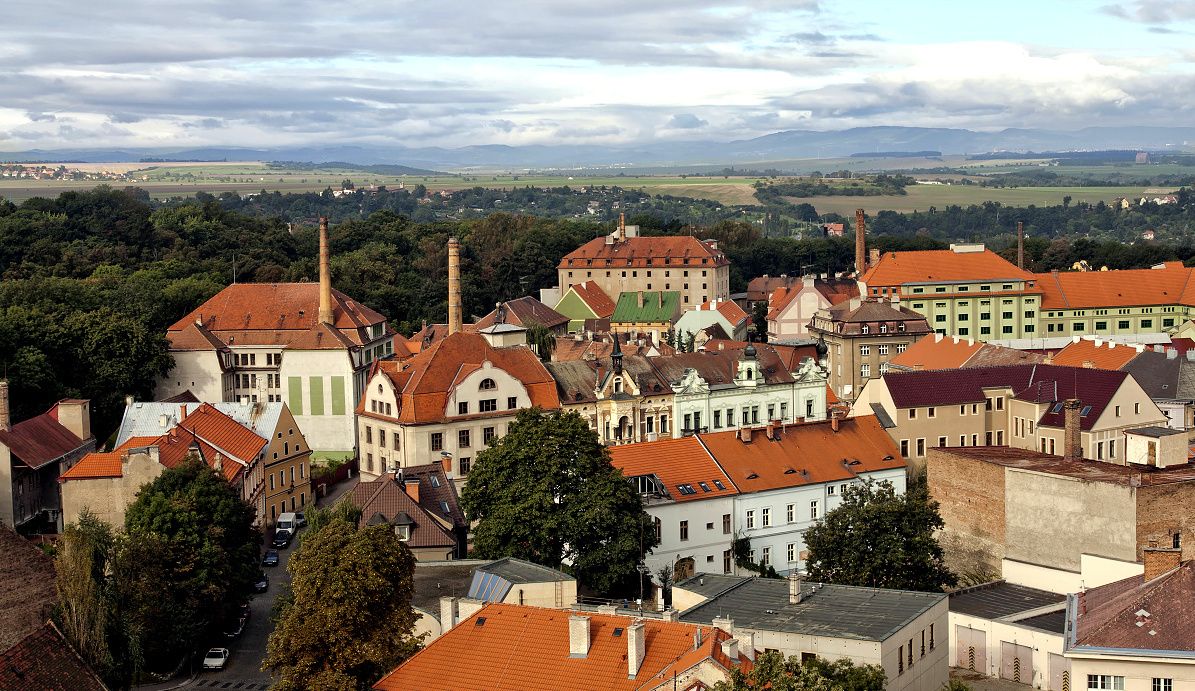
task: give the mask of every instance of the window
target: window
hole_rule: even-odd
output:
[[[1139,403],[1134,403],[1134,414],[1140,414],[1140,410],[1141,404]]]
[[[732,558],[730,550],[724,550],[723,555],[723,569],[725,574],[731,573],[732,567]]]
[[[689,538],[689,524],[688,520],[681,520],[679,526],[679,533],[681,541],[687,541]]]
[[[860,345],[860,356],[870,356],[870,345]]]
[[[510,410],[517,408],[518,400],[516,396],[512,396],[507,398],[507,409]]]
[[[465,401],[466,402],[458,402],[458,415],[465,415],[469,414],[469,402]]]
[[[1130,329],[1130,320],[1118,320],[1117,325],[1118,323],[1118,329]],[[1089,677],[1091,676],[1093,675],[1089,675]]]
[[[916,441],[916,455],[919,457],[923,457],[925,454],[925,438],[918,438]]]
[[[911,420],[917,418],[917,408],[910,408],[908,411],[908,418]]]
[[[471,457],[461,457],[458,462],[459,473],[461,476],[465,476],[469,474],[471,467]]]
[[[1116,459],[1116,440],[1109,440],[1108,445],[1108,453],[1110,459]]]
[[[879,345],[877,349],[878,349],[878,354],[882,356],[887,356],[889,353],[889,345]]]
[[[438,451],[443,450],[443,433],[439,432],[434,432],[430,434],[430,446],[432,451]]]
[[[748,510],[746,513],[746,528],[750,530],[755,528],[755,510]]]
[[[927,410],[927,417],[932,418],[936,417],[936,408],[934,407],[928,407]]]
[[[788,504],[786,507],[786,522],[790,524],[795,522],[795,504]]]
[[[367,444],[372,444],[372,428],[369,426],[365,426],[365,435]]]
[[[1120,417],[1121,415],[1121,409],[1119,405],[1115,405],[1117,406],[1114,406],[1114,411],[1115,417]]]
[[[904,353],[907,348],[907,344],[897,344],[896,347],[896,352],[897,354]]]
[[[470,448],[470,430],[458,430],[458,448]]]
[[[898,648],[898,674],[903,674],[904,670],[904,649],[903,645]]]
[[[902,439],[900,442],[900,447],[901,455],[906,458],[909,456],[909,439]]]
[[[1091,691],[1124,691],[1124,677],[1111,675],[1095,675],[1089,674],[1087,677],[1087,688]]]
[[[812,500],[810,503],[810,520],[818,520],[819,504],[819,500]]]
[[[722,519],[722,524],[723,534],[731,534],[731,514],[723,514]]]
[[[713,413],[713,425],[714,429],[721,429],[721,411],[716,409]]]
[[[762,548],[762,554],[760,562],[760,566],[768,566],[771,562],[771,546],[766,546]]]
[[[761,511],[761,517],[762,527],[771,527],[771,515],[770,508],[763,508]]]
[[[494,427],[484,427],[483,430],[483,444],[489,445],[492,440],[496,437],[496,431]]]
[[[1000,396],[995,399],[996,405],[996,410],[1004,410],[1004,397]]]
[[[790,564],[796,562],[796,547],[795,543],[787,543],[787,560]],[[1168,688],[1166,691],[1170,691]]]
[[[495,389],[496,385],[493,379],[487,378],[483,379],[479,386],[479,390],[486,391]]]
[[[479,411],[483,413],[497,411],[497,399],[484,399],[479,402]]]
[[[1152,684],[1151,691],[1172,691],[1173,686],[1173,682],[1171,678],[1152,678]]]
[[[944,448],[948,446],[947,436],[940,436],[938,439],[938,447]]]
[[[378,443],[380,448],[386,448],[386,433],[384,429],[379,428],[378,433]]]
[[[929,627],[929,649],[932,651],[935,647],[934,625],[932,622]]]
[[[860,376],[863,378],[870,378],[871,370],[870,364],[862,364],[860,368]]]

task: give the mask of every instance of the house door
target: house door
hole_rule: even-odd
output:
[[[956,626],[957,654],[958,654],[957,667],[987,674],[986,659],[986,632],[962,626]]]
[[[1001,642],[1001,678],[1020,683],[1033,684],[1032,648],[1008,642]]]
[[[1071,691],[1071,683],[1070,660],[1061,655],[1051,653],[1049,656],[1049,688],[1053,691]]]

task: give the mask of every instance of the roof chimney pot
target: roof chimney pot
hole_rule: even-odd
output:
[[[586,658],[590,647],[590,621],[589,617],[580,615],[571,615],[569,618],[569,630],[570,658]]]
[[[628,678],[632,679],[636,678],[644,659],[646,650],[645,631],[645,623],[641,620],[637,620],[627,628],[627,639],[628,651],[627,655],[628,669]]]

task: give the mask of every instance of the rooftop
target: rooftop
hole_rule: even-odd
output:
[[[435,501],[423,498],[421,482],[420,500],[416,502],[407,492],[404,485],[399,484],[391,474],[385,474],[370,482],[360,482],[344,497],[361,510],[360,527],[381,523],[396,525],[409,519],[414,522],[410,526],[410,536],[407,543],[410,548],[431,547],[447,548],[457,546],[457,540],[451,531],[453,515],[451,509],[444,513]],[[442,521],[448,522],[447,526],[434,516],[438,512]],[[449,484],[446,477],[439,482]]]
[[[628,477],[653,476],[659,480],[665,493],[664,498],[678,502],[684,502],[713,497],[736,495],[737,489],[696,436],[613,446],[609,448],[613,464]]]
[[[996,619],[1055,604],[1062,605],[1067,598],[1063,595],[1007,582],[1000,580],[960,590],[949,595],[949,610],[953,612],[990,619]]]
[[[681,304],[680,293],[676,291],[641,291],[637,292],[624,292],[619,295],[614,312],[610,318],[612,323],[660,323],[671,322],[679,313]]]
[[[1041,310],[1186,304],[1190,305],[1195,298],[1195,282],[1191,281],[1192,269],[1183,266],[1181,262],[1166,262],[1150,269],[1102,271],[1072,271],[1037,274],[1036,279],[1043,292]]]
[[[562,571],[513,557],[506,557],[484,565],[476,567],[476,571],[495,574],[515,584],[563,581],[574,581],[574,577]]]
[[[53,623],[45,622],[42,626],[7,649],[0,648],[0,687],[8,691],[106,691],[106,687],[95,673],[78,655]]]
[[[709,573],[698,573],[674,584],[674,587],[683,589],[709,599],[720,594],[750,578],[749,576],[739,576]]]
[[[0,524],[0,554],[4,555],[0,562],[0,650],[5,650],[36,630],[46,622],[57,602],[54,561],[39,548],[22,537],[6,525]]]
[[[1128,486],[1146,486],[1195,481],[1195,464],[1174,465],[1159,469],[1141,465],[1124,466],[1106,462],[1085,459],[1069,460],[1061,456],[1050,455],[1031,450],[1008,447],[986,446],[982,447],[951,447],[947,449],[930,449],[930,455],[944,453],[983,462],[1036,472],[1073,478],[1090,482],[1097,482]]]
[[[1097,338],[1077,338],[1053,356],[1051,362],[1056,365],[1115,370],[1120,369],[1144,352],[1145,347],[1141,345],[1118,344],[1114,341],[1107,341]]]
[[[703,624],[719,617],[731,618],[738,628],[857,640],[882,641],[897,633],[911,621],[946,599],[946,594],[866,588],[806,582],[802,584],[803,601],[794,604],[789,601],[789,583],[787,579],[766,579],[751,577],[709,600],[682,613],[681,621]]]
[[[955,369],[963,367],[985,367],[1043,362],[1045,357],[1037,353],[1022,351],[991,344],[979,343],[971,339],[946,336],[936,333],[925,336],[891,359],[888,364],[894,369],[909,371]]]
[[[0,443],[8,447],[12,454],[25,465],[34,469],[39,468],[87,445],[89,441],[81,439],[58,422],[58,406],[71,401],[61,401],[42,414],[15,424],[8,430],[0,430]]]
[[[920,283],[975,282],[1000,280],[1011,281],[1035,281],[1035,275],[1022,269],[988,249],[976,252],[958,252],[954,250],[931,250],[888,252],[881,254],[880,260],[865,273],[861,280],[870,288]]]
[[[1068,610],[1075,633],[1068,650],[1082,650],[1086,649],[1131,651],[1141,654],[1158,651],[1190,657],[1195,649],[1195,617],[1192,610],[1195,599],[1195,562],[1187,561],[1178,567],[1146,582],[1141,575],[1088,590],[1077,595]]]
[[[704,266],[711,268],[730,264],[724,253],[690,235],[676,235],[674,236],[628,237],[620,241],[608,242],[608,236],[595,238],[562,258],[558,268],[594,266],[624,266],[665,268],[671,266],[699,267]]]
[[[615,303],[595,281],[585,281],[571,286],[570,291],[574,292],[590,309],[599,319],[609,319],[615,310]]]
[[[537,324],[552,329],[568,322],[569,318],[557,312],[534,297],[525,296],[501,303],[502,317],[504,323],[529,328],[533,325]],[[497,322],[499,307],[474,323],[477,329],[482,329],[493,325]]]

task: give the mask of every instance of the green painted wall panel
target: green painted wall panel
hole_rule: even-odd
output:
[[[324,381],[322,377],[309,377],[310,403],[310,415],[324,415]]]
[[[294,415],[302,415],[304,408],[303,404],[302,385],[301,377],[288,377],[289,403],[290,412]]]
[[[333,415],[344,415],[346,412],[345,399],[345,378],[342,376],[333,376],[331,379],[331,403]]]

